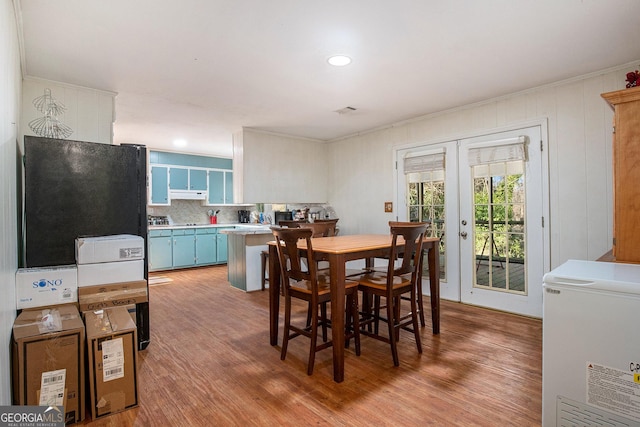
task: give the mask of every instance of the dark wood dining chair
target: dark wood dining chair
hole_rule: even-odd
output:
[[[299,228],[308,228],[314,231],[312,237],[330,237],[335,236],[336,227],[335,223],[329,222],[314,222],[312,223],[301,223],[296,226]]]
[[[317,219],[313,222],[316,223],[329,223],[334,225],[334,233],[333,235],[337,236],[339,232],[339,230],[337,227],[337,221],[338,223],[339,219]]]
[[[284,227],[293,228],[297,228],[301,224],[307,223],[307,221],[297,220],[280,220],[278,224],[279,226]]]
[[[347,309],[346,318],[345,343],[337,344],[327,340],[326,328],[329,324],[326,314],[326,304],[331,300],[330,285],[330,279],[328,274],[318,274],[315,262],[308,262],[305,270],[302,262],[301,251],[308,260],[313,260],[312,236],[313,232],[310,228],[274,228],[271,229],[278,243],[276,246],[280,267],[285,300],[285,312],[284,335],[281,353],[281,360],[285,360],[289,340],[301,335],[309,337],[311,341],[308,361],[307,374],[311,375],[313,371],[316,352],[334,345],[346,345],[350,339],[354,337],[356,355],[360,356],[360,346],[358,302],[358,283],[351,281],[344,282]],[[307,317],[306,323],[303,327],[291,323],[292,298],[297,298],[308,302],[311,315]],[[318,327],[323,327],[323,342],[318,344]],[[297,244],[302,239],[306,241],[306,250],[299,250]]]
[[[417,282],[420,278],[420,269],[422,265],[422,251],[423,241],[428,225],[427,223],[403,223],[391,222],[390,227],[392,242],[386,272],[372,271],[351,279],[359,281],[359,288],[363,293],[363,300],[368,300],[371,294],[373,298],[373,308],[363,310],[361,322],[361,333],[390,344],[394,366],[399,366],[399,360],[397,347],[400,331],[404,329],[411,331],[414,335],[418,352],[423,353],[420,338],[417,290]],[[410,313],[401,312],[401,297],[409,295],[410,307]],[[381,334],[377,326],[381,322],[387,322],[388,332],[386,336]],[[394,260],[399,259],[399,253],[403,253],[401,265],[396,268]],[[398,240],[402,236],[404,248],[398,248]],[[385,297],[385,306],[381,305],[381,297]],[[369,328],[371,324],[375,325],[374,329]],[[386,313],[381,312],[386,307]]]

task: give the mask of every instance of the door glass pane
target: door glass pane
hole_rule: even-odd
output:
[[[525,196],[524,163],[519,161],[473,166],[474,210],[475,273],[475,287],[508,292],[526,294],[527,290],[525,277],[525,208],[524,204]]]
[[[445,194],[444,171],[441,170],[416,173],[412,173],[408,175],[408,195],[407,206],[409,214],[409,221],[414,222],[418,222],[427,221],[431,224],[428,231],[428,236],[440,238],[440,279],[446,282],[446,262],[444,237],[445,231]],[[428,263],[425,259],[423,276],[428,275]]]

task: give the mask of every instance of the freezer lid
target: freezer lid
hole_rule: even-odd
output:
[[[551,286],[558,286],[599,290],[632,294],[640,294],[640,265],[578,260],[569,260],[543,276],[544,287]]]

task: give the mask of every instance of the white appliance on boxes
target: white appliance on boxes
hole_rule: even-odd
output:
[[[640,321],[640,265],[570,260],[544,276],[543,319],[543,427],[560,426],[640,426]]]

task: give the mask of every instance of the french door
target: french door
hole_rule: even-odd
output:
[[[431,221],[433,234],[441,238],[441,297],[467,303],[537,317],[542,315],[542,276],[548,263],[548,239],[545,234],[544,223],[548,196],[545,190],[546,174],[541,125],[427,146],[398,151],[398,220]],[[434,161],[438,152],[444,155],[444,162]]]

